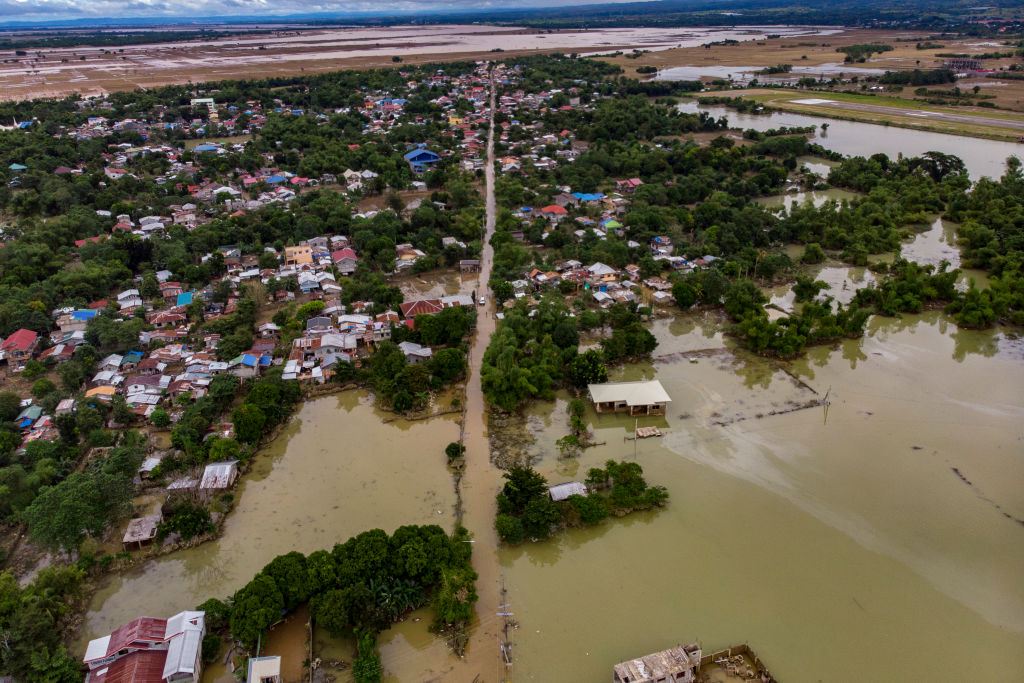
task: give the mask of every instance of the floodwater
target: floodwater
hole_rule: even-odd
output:
[[[455,494],[443,451],[447,444],[458,439],[459,427],[454,415],[413,422],[400,420],[384,423],[392,415],[376,410],[367,392],[351,391],[306,402],[282,433],[269,447],[260,452],[235,493],[237,502],[218,540],[143,563],[131,572],[112,577],[94,596],[73,653],[80,654],[89,639],[102,635],[141,615],[162,617],[195,607],[210,597],[227,598],[277,555],[296,550],[305,553],[329,548],[362,531],[378,527],[390,532],[404,524],[438,524],[448,530],[454,525]],[[414,678],[449,657],[442,643],[437,647],[419,650],[422,661],[407,656],[401,671]],[[427,636],[428,621],[408,625]],[[216,680],[218,670],[212,670],[207,680]]]
[[[663,428],[663,438],[627,442],[635,420],[623,416],[585,415],[599,443],[577,460],[558,459],[554,441],[567,431],[565,397],[533,406],[529,423],[543,457],[536,467],[554,483],[584,478],[587,470],[609,458],[638,460],[649,482],[667,486],[672,498],[665,509],[606,521],[594,528],[564,532],[549,542],[502,549],[500,555],[518,628],[515,637],[515,680],[605,680],[616,662],[676,644],[699,640],[707,650],[748,641],[779,680],[790,682],[870,680],[1017,681],[1024,679],[1024,527],[1024,449],[1024,342],[1002,331],[960,331],[939,312],[895,318],[874,317],[865,338],[811,350],[804,359],[783,365],[747,354],[703,331],[706,319],[688,314],[653,327],[662,344],[654,361],[615,370],[612,380],[659,378],[673,400],[666,417],[640,420]],[[828,394],[828,414],[819,402]]]
[[[792,72],[780,74],[766,74],[760,73],[766,66],[705,65],[672,67],[660,70],[654,78],[658,80],[698,80],[703,77],[726,79],[741,83],[745,83],[755,78],[761,81],[794,81],[801,76],[809,75],[822,76],[862,76],[881,75],[885,73],[885,69],[850,66],[840,62],[815,65],[792,64]]]
[[[785,208],[788,213],[794,205],[802,205],[809,201],[816,207],[819,207],[829,200],[834,200],[840,203],[854,199],[862,195],[856,192],[837,188],[830,188],[826,190],[802,191],[757,198],[753,201],[769,208],[781,206]],[[823,175],[827,178],[827,173]]]
[[[677,105],[681,112],[706,112],[717,118],[726,115],[732,127],[762,131],[784,127],[817,127],[809,141],[845,155],[866,157],[879,153],[895,158],[899,155],[908,156],[919,156],[929,151],[938,151],[956,155],[963,160],[972,180],[977,180],[983,176],[998,178],[1005,172],[1005,161],[1009,156],[1024,156],[1024,148],[1019,144],[980,139],[866,123],[840,120],[786,112],[776,112],[760,115],[742,114],[721,105],[699,105],[695,102],[684,102]],[[824,121],[829,124],[825,132],[820,127]]]

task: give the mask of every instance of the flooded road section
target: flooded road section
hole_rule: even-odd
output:
[[[1010,156],[1024,154],[1024,147],[1018,144],[929,132],[882,125],[840,120],[785,112],[775,112],[765,115],[742,114],[723,106],[700,106],[695,102],[684,102],[677,105],[680,111],[691,113],[706,112],[717,118],[726,115],[732,127],[762,131],[784,127],[816,127],[815,133],[809,138],[811,142],[845,155],[868,157],[879,152],[894,158],[901,154],[906,157],[919,156],[929,151],[938,151],[956,155],[963,160],[973,181],[983,176],[998,178],[1005,172],[1005,160]],[[826,121],[829,125],[827,131],[822,131],[820,125]]]
[[[278,555],[295,549],[304,553],[329,548],[362,531],[378,527],[389,532],[404,524],[437,524],[448,530],[454,525],[455,497],[444,454],[445,445],[459,438],[457,415],[414,422],[397,420],[384,424],[393,415],[374,409],[371,396],[361,391],[351,391],[306,402],[277,439],[259,453],[235,493],[236,507],[226,519],[221,539],[144,563],[126,574],[114,576],[94,595],[74,652],[81,652],[89,639],[100,636],[141,615],[164,617],[196,606],[212,596],[224,600]],[[421,680],[422,672],[439,668],[450,656],[442,643],[384,663],[387,672],[404,680]],[[427,621],[405,624],[433,643]],[[347,648],[344,660],[351,661],[352,647]],[[215,670],[205,680],[216,680]]]
[[[501,550],[516,619],[516,680],[606,681],[615,662],[681,643],[699,641],[708,649],[748,641],[781,681],[1024,681],[1024,525],[1024,342],[997,331],[960,331],[937,312],[899,319],[873,318],[866,338],[815,349],[793,364],[777,364],[716,343],[713,320],[689,315],[657,322],[652,329],[661,341],[655,361],[614,371],[613,381],[658,377],[672,398],[666,418],[646,418],[666,435],[637,442],[637,458],[649,482],[667,486],[672,498],[666,508],[563,533],[550,542]],[[533,407],[529,421],[542,459],[537,466],[553,483],[585,478],[587,469],[609,458],[633,459],[632,418],[588,413],[586,418],[602,446],[586,450],[579,460],[558,460],[554,441],[566,432],[565,397]],[[829,409],[816,404],[828,391]]]

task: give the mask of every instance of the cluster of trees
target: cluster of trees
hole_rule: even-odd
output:
[[[849,63],[858,62],[864,62],[874,54],[894,50],[893,46],[886,44],[853,44],[855,45],[844,46],[836,48],[836,52],[845,53],[844,61]]]
[[[887,71],[882,75],[878,77],[878,82],[885,84],[919,86],[935,85],[956,82],[956,73],[949,69],[943,69],[925,70],[915,69],[908,71]]]
[[[581,388],[590,383],[607,381],[605,362],[626,360],[647,355],[658,345],[656,339],[640,322],[638,307],[634,304],[613,304],[607,312],[582,311],[574,316],[556,294],[543,296],[533,312],[524,301],[505,311],[505,316],[492,336],[484,356],[481,377],[484,393],[490,403],[506,411],[514,410],[525,401],[536,398],[551,399],[556,387],[563,383]],[[606,324],[611,326],[611,335],[601,341],[601,349],[579,353],[579,326],[598,327]]]
[[[20,518],[27,524],[30,536],[42,545],[52,550],[78,551],[86,537],[99,538],[113,522],[123,518],[131,512],[134,487],[133,481],[145,454],[146,440],[134,431],[125,432],[119,446],[109,451],[106,456],[91,460],[83,472],[74,472],[54,484],[42,487],[34,499],[20,514]]]
[[[19,680],[35,683],[76,683],[82,680],[79,661],[67,652],[60,638],[82,597],[82,586],[86,572],[74,566],[43,568],[30,583],[23,587],[10,570],[0,573],[0,670]]]
[[[472,608],[477,599],[468,532],[461,527],[450,537],[438,525],[398,527],[391,536],[379,529],[364,532],[329,550],[319,550],[307,556],[295,551],[276,557],[230,599],[227,605],[213,599],[199,608],[226,615],[231,636],[251,648],[268,628],[301,605],[308,603],[313,620],[336,637],[354,633],[359,641],[356,680],[361,683],[380,680],[379,660],[374,667],[372,650],[378,635],[409,611],[430,603],[435,612],[434,629],[460,629],[472,618]],[[372,661],[360,664],[364,656]]]
[[[529,466],[514,465],[503,475],[506,482],[496,498],[498,513],[495,520],[495,528],[503,543],[516,544],[528,539],[541,540],[548,539],[555,530],[564,526],[594,525],[613,514],[621,516],[630,512],[664,505],[669,496],[664,487],[648,485],[642,475],[642,467],[637,463],[608,460],[603,468],[590,468],[586,482],[590,492],[587,496],[573,495],[556,504],[549,496],[547,479]]]

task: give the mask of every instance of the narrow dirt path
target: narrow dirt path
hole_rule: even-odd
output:
[[[463,524],[474,535],[473,565],[479,576],[477,587],[479,597],[464,666],[455,672],[460,680],[484,683],[507,681],[509,676],[499,645],[499,637],[503,619],[497,615],[501,601],[502,579],[498,556],[498,542],[493,526],[495,498],[501,480],[498,471],[490,462],[485,399],[482,390],[480,374],[483,356],[495,327],[495,308],[493,300],[486,293],[493,262],[493,250],[489,243],[495,227],[496,207],[494,191],[494,115],[496,100],[493,70],[491,74],[487,164],[485,169],[486,191],[486,215],[484,245],[481,253],[478,296],[487,296],[487,304],[478,308],[476,335],[469,352],[468,365],[469,379],[466,390],[466,412],[464,426],[464,437],[466,468],[462,478]]]

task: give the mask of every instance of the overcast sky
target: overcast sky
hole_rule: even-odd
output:
[[[257,16],[361,11],[388,12],[446,9],[480,9],[492,7],[556,6],[603,3],[623,0],[314,0],[310,1],[298,0],[0,0],[0,23],[10,21],[49,21],[61,19],[139,17],[165,18],[169,17],[198,18],[229,15],[244,16]]]

